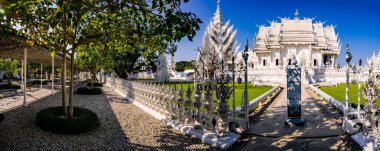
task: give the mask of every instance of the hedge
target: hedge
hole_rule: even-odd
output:
[[[85,87],[80,87],[82,88],[78,88],[76,92],[77,94],[92,95],[98,95],[103,93],[101,89],[96,87],[91,88]]]
[[[87,132],[96,129],[100,124],[98,117],[93,111],[83,108],[78,107],[74,107],[74,117],[70,119],[67,119],[69,118],[63,116],[63,111],[62,107],[50,107],[45,109],[44,109],[37,113],[36,118],[36,125],[44,130],[49,131],[54,133],[65,134],[78,134]]]

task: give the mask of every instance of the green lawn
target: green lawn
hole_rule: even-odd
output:
[[[326,93],[337,100],[343,103],[344,103],[345,99],[345,86],[347,86],[343,83],[342,83],[337,87],[333,87],[335,86],[329,87],[320,87],[319,89]],[[355,109],[358,103],[358,84],[352,85],[354,84],[350,84],[349,87],[349,101],[352,105]],[[361,103],[360,101],[361,106],[364,106],[365,102],[363,95],[364,84],[361,84],[361,94],[360,92],[361,98]],[[379,98],[376,103],[379,107],[380,103]]]
[[[248,84],[248,97],[249,101],[251,101],[261,95],[273,88],[270,86],[258,86],[254,87],[252,84]],[[235,105],[236,107],[240,107],[242,104],[243,95],[244,91],[244,84],[236,84],[235,87],[235,94],[236,98],[235,101]],[[232,108],[233,101],[232,100],[232,93],[229,100],[229,107]],[[189,84],[187,83],[182,84],[182,85],[186,92],[187,91]],[[191,90],[194,91],[194,85],[192,82],[190,85]],[[217,100],[215,92],[214,93],[214,102],[217,102]],[[179,89],[181,84],[179,84],[178,83],[174,85],[176,85],[177,89]],[[175,84],[170,84],[171,87],[175,86],[173,85]],[[185,99],[186,97],[186,93],[184,95]],[[227,85],[232,86],[232,84],[229,84]],[[194,96],[191,97],[194,98]]]

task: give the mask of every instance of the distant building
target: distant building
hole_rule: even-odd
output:
[[[288,65],[293,55],[294,55],[300,64],[304,67],[331,68],[336,68],[336,62],[337,58],[340,53],[340,43],[337,35],[334,30],[335,26],[324,26],[324,23],[318,22],[313,23],[313,19],[305,18],[300,20],[298,10],[296,10],[294,19],[286,18],[281,18],[281,22],[272,21],[269,26],[260,26],[259,31],[256,37],[256,42],[253,49],[256,54],[252,56],[255,61],[256,67],[262,68],[273,67],[284,67]]]
[[[264,82],[268,81],[276,83],[285,83],[285,69],[290,63],[291,58],[295,55],[299,65],[303,68],[303,79],[308,83],[320,82],[332,80],[333,81],[338,81],[335,79],[331,79],[328,75],[332,72],[340,72],[336,69],[338,68],[337,59],[340,53],[341,45],[337,34],[335,32],[335,26],[324,26],[324,23],[320,22],[313,22],[313,19],[307,18],[299,18],[298,10],[296,10],[294,19],[286,18],[281,18],[281,22],[272,21],[269,26],[259,26],[259,30],[255,38],[250,53],[249,51],[248,70],[249,80],[253,82]],[[236,63],[237,67],[241,66],[243,61],[240,52],[237,56]]]

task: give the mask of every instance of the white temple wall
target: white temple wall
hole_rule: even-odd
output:
[[[302,68],[302,74],[304,79],[302,79],[305,84],[309,83],[313,83],[326,82],[334,84],[335,83],[345,83],[346,81],[346,71],[344,68],[340,69],[326,69],[310,67],[304,67],[306,68]],[[275,83],[280,84],[286,84],[286,67],[278,67],[274,68],[267,68],[264,70],[259,68],[253,69],[248,69],[248,78],[249,82],[260,85],[271,84]],[[356,72],[350,71],[350,82],[354,79],[358,79],[358,75]],[[361,81],[365,81],[368,77],[368,73],[363,73],[362,78],[361,76]]]
[[[259,63],[258,67],[261,68],[266,68],[271,66],[270,60],[271,62],[271,57],[269,53],[259,53],[261,54],[257,54],[258,60],[259,58]],[[265,64],[264,66],[264,62],[265,60]]]
[[[310,50],[309,46],[302,45],[298,45],[297,48],[297,52],[296,57],[299,62],[301,66],[306,66],[306,67],[310,66],[311,60],[310,62],[310,57],[311,53],[310,55],[311,50]]]
[[[273,49],[271,55],[271,60],[270,67],[277,67],[281,66],[282,62],[281,57],[281,50],[279,49]],[[278,65],[276,65],[276,60],[278,60]]]
[[[319,50],[312,50],[312,66],[315,67],[322,67],[322,63],[323,59],[322,58],[321,51]],[[316,59],[317,65],[318,66],[314,66],[314,59]]]

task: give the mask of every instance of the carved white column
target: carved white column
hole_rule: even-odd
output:
[[[214,131],[213,119],[214,115],[213,117],[214,106],[212,84],[210,83],[208,83],[206,87],[205,99],[204,108],[206,109],[205,124],[204,126],[206,130],[210,131]]]
[[[194,118],[195,118],[194,128],[197,129],[202,129],[203,127],[202,113],[201,110],[202,106],[201,95],[202,94],[200,89],[200,85],[197,84],[196,88],[195,86],[195,100],[194,104],[195,112]]]
[[[27,76],[27,48],[24,48],[24,72],[23,70],[24,74],[24,81],[23,81],[24,83],[23,88],[24,86],[24,98],[23,105],[26,106],[27,106],[26,96],[26,92]]]
[[[171,102],[171,107],[172,111],[171,118],[173,119],[177,119],[178,117],[178,112],[177,114],[178,110],[177,99],[178,99],[177,94],[177,89],[175,84],[174,87],[172,90],[173,96]]]
[[[179,92],[179,96],[178,100],[179,106],[178,118],[179,116],[178,121],[179,121],[184,123],[185,121],[185,109],[184,105],[185,101],[184,96],[184,90],[182,86],[182,82],[181,85]]]
[[[187,89],[186,94],[187,100],[185,102],[187,112],[186,113],[186,124],[192,124],[194,123],[193,114],[192,106],[193,106],[192,96],[192,92],[190,86],[190,82],[188,85],[188,91]]]

